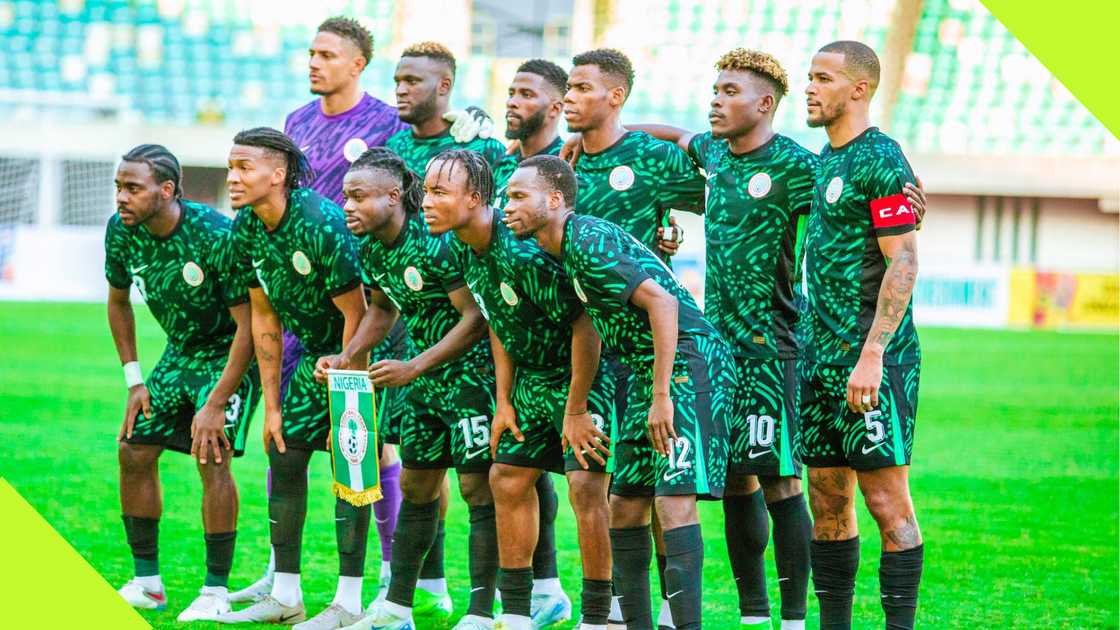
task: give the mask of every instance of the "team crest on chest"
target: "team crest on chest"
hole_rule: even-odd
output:
[[[365,457],[368,445],[368,437],[367,428],[363,417],[357,410],[349,408],[342,413],[339,424],[339,442],[341,454],[351,465],[360,465]]]
[[[748,194],[754,198],[761,198],[768,194],[772,187],[772,181],[770,177],[767,173],[761,172],[752,176],[748,183]]]
[[[635,176],[633,171],[628,165],[621,165],[614,168],[611,172],[608,179],[610,186],[617,191],[624,191],[630,188],[633,184],[635,180]]]
[[[843,192],[844,184],[843,180],[838,176],[834,176],[829,183],[825,193],[825,198],[828,203],[833,203],[837,201]]]
[[[201,268],[195,262],[191,261],[185,264],[182,270],[182,276],[184,281],[191,287],[198,287],[204,282],[204,274]]]
[[[367,143],[361,138],[355,137],[348,140],[343,147],[343,154],[346,160],[352,163],[358,159],[368,148]]]
[[[511,306],[516,306],[519,302],[519,298],[516,292],[509,285],[502,281],[499,286],[500,292],[505,302]]]
[[[578,279],[573,278],[573,285],[575,292],[577,296],[582,302],[587,303],[588,300],[586,295],[583,290],[581,285]]]
[[[292,256],[292,260],[291,261],[294,269],[301,275],[309,275],[311,271],[311,264],[307,256],[301,251],[297,250]]]
[[[405,283],[408,288],[414,291],[419,291],[423,289],[424,283],[422,276],[415,266],[410,266],[403,272],[403,278]]]

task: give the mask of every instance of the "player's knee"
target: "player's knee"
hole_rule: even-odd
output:
[[[879,525],[881,529],[885,526],[889,527],[913,515],[913,511],[908,495],[893,491],[888,488],[863,488],[862,493],[869,512]]]
[[[642,526],[650,523],[651,519],[650,509],[652,501],[647,497],[626,497],[618,495],[611,495],[609,499],[610,521],[610,528],[625,528]]]
[[[503,464],[494,464],[489,471],[489,485],[495,501],[502,503],[515,503],[527,498],[530,489],[536,484],[536,470]]]
[[[427,504],[440,499],[444,476],[443,471],[409,469],[405,468],[402,472],[400,479],[400,486],[403,498],[411,503],[418,504]]]
[[[724,496],[743,496],[753,493],[759,489],[759,478],[753,475],[738,474],[734,475],[729,475],[726,482]]]
[[[675,528],[698,523],[699,519],[695,495],[681,495],[679,496],[660,496],[655,498],[655,505],[659,522],[663,531],[667,531]]]
[[[232,477],[230,463],[232,457],[232,453],[228,451],[224,454],[221,464],[212,459],[208,459],[207,463],[203,464],[199,463],[197,467],[203,484],[204,488],[223,484],[232,483]]]
[[[459,477],[460,493],[465,502],[470,506],[481,506],[488,505],[493,503],[493,496],[490,489],[488,473],[461,473]]]
[[[126,475],[140,475],[149,474],[155,471],[160,451],[157,447],[145,445],[137,445],[121,442],[118,449],[118,458],[121,471]]]
[[[594,478],[602,475],[594,475],[589,474],[581,475],[572,474],[568,476],[569,488],[568,494],[570,503],[576,515],[587,514],[600,514],[608,508],[607,494],[605,484],[599,479]]]
[[[765,500],[767,504],[771,504],[802,494],[802,488],[800,479],[796,477],[759,477],[759,482],[762,488]]]

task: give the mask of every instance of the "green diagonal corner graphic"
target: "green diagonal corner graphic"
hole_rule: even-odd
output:
[[[151,627],[144,619],[116,594],[114,590],[19,494],[6,480],[0,478],[0,514],[4,514],[3,533],[0,537],[0,554],[6,567],[0,578],[0,588],[7,601],[19,604],[8,607],[3,624],[6,628],[112,628],[116,630],[147,629]],[[49,625],[44,625],[45,614],[50,616]],[[60,600],[60,591],[65,594],[65,601]]]
[[[1116,57],[1115,47],[1116,28],[1120,21],[1120,0],[1074,0],[1058,4],[1036,0],[981,0],[982,4],[1115,136],[1120,137],[1120,101],[1116,99],[1115,84],[1110,77]]]

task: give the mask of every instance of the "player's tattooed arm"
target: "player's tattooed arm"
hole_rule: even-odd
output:
[[[483,338],[487,333],[487,326],[479,308],[467,287],[463,286],[447,293],[453,307],[460,313],[460,320],[436,343],[409,361],[382,360],[370,367],[370,377],[375,385],[386,387],[396,387],[405,385],[427,372],[463,355]]]
[[[901,235],[883,237],[878,240],[881,251],[888,260],[888,266],[881,284],[875,316],[865,346],[869,346],[881,355],[900,324],[907,311],[916,281],[918,266],[916,235],[912,232]]]
[[[889,261],[879,292],[876,312],[858,361],[849,378],[847,390],[847,402],[850,409],[858,413],[870,411],[878,406],[879,389],[882,380],[883,354],[907,311],[916,281],[918,266],[916,235],[912,231],[904,234],[880,237],[878,241],[881,252]]]
[[[249,288],[251,316],[251,325],[254,349],[259,368],[265,409],[265,420],[263,433],[265,454],[269,451],[270,443],[274,443],[281,454],[286,451],[281,429],[280,380],[282,348],[282,326],[278,316],[262,288]]]
[[[223,451],[231,450],[231,445],[225,432],[225,411],[229,400],[236,392],[244,375],[250,364],[254,351],[251,326],[251,306],[245,302],[229,308],[231,315],[238,325],[228,355],[227,362],[217,383],[212,390],[205,403],[194,416],[191,427],[192,444],[191,455],[197,457],[200,464],[206,464],[211,454],[215,463],[222,463]]]
[[[670,449],[670,439],[677,439],[673,424],[674,410],[670,394],[670,385],[678,338],[678,316],[679,304],[676,298],[670,294],[652,279],[647,278],[638,285],[630,299],[631,303],[646,311],[652,332],[654,351],[652,402],[648,417],[647,434],[654,449],[658,453],[667,456]]]
[[[519,442],[524,442],[524,437],[517,423],[516,411],[512,403],[512,390],[514,374],[514,362],[505,350],[504,345],[491,328],[489,335],[494,362],[496,386],[496,402],[492,425],[490,441],[491,456],[496,458],[497,448],[503,433],[510,431]]]
[[[132,362],[137,360],[137,350],[134,313],[130,299],[130,288],[118,288],[110,286],[107,309],[110,330],[122,365]],[[142,382],[129,388],[124,417],[117,439],[131,438],[136,418],[139,413],[143,412],[145,416],[151,418],[150,398],[147,388]]]
[[[572,323],[572,372],[562,429],[562,448],[565,452],[570,446],[579,465],[586,470],[590,467],[587,461],[588,456],[602,466],[611,453],[608,448],[609,438],[594,422],[589,413],[588,404],[588,395],[600,364],[601,342],[588,315],[582,312]]]

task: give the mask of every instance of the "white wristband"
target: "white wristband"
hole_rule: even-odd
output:
[[[129,389],[137,385],[143,384],[143,376],[138,361],[132,361],[123,365],[123,368],[126,384]]]

